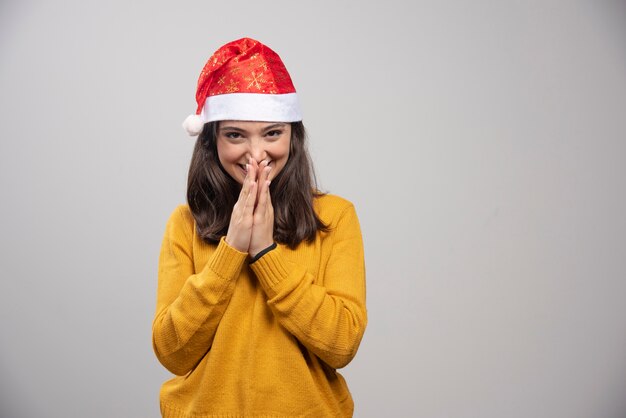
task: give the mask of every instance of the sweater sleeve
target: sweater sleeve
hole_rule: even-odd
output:
[[[227,307],[235,287],[236,282],[247,255],[231,247],[222,239],[202,270],[194,275],[192,246],[193,220],[178,207],[168,220],[159,258],[157,298],[157,307],[152,329],[153,349],[158,359],[168,370],[177,375],[183,375],[191,371],[210,348],[218,325]]]
[[[349,205],[334,223],[328,237],[332,243],[331,253],[323,277],[316,280],[307,269],[286,259],[284,255],[285,248],[281,246],[266,253],[250,266],[258,278],[268,297],[268,303],[278,321],[306,347],[332,368],[342,368],[352,360],[356,353],[364,333],[367,322],[364,254],[360,226],[353,206]]]

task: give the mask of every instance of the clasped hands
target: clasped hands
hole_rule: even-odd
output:
[[[227,244],[241,252],[246,252],[252,257],[274,243],[273,236],[274,213],[271,201],[269,175],[272,169],[265,159],[259,163],[251,157],[246,167],[247,172],[237,201],[234,205],[226,238]]]

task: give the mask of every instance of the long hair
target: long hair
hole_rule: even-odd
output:
[[[294,248],[303,241],[313,241],[318,231],[328,231],[329,227],[322,222],[314,211],[313,199],[324,194],[318,191],[311,160],[306,145],[306,132],[302,122],[291,122],[290,150],[288,160],[282,170],[271,182],[270,193],[274,210],[274,240]],[[187,187],[187,201],[192,214],[196,222],[197,231],[202,240],[208,243],[216,243],[227,233],[233,207],[237,200],[241,187],[224,169],[219,160],[217,149],[217,136],[218,122],[210,122],[205,124],[196,142],[190,164]]]

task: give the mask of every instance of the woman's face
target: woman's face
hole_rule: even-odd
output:
[[[245,167],[251,157],[259,164],[265,159],[272,169],[269,175],[270,180],[276,177],[284,167],[289,156],[291,133],[291,127],[290,123],[276,122],[234,121],[220,121],[218,125],[217,149],[220,162],[227,173],[241,185],[246,175]]]

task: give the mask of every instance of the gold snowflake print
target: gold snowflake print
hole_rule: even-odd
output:
[[[233,79],[231,79],[229,84],[226,88],[226,91],[227,93],[231,93],[239,91],[239,87],[237,82]]]
[[[250,77],[246,77],[245,80],[250,82],[247,87],[248,88],[254,86],[256,89],[261,90],[261,86],[260,83],[267,83],[265,82],[267,81],[262,78],[262,74],[256,74],[253,70]]]

